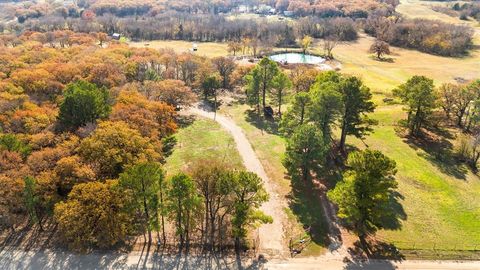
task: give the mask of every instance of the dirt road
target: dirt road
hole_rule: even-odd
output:
[[[284,260],[275,259],[268,261],[243,261],[241,268],[235,258],[220,258],[206,255],[202,256],[167,255],[158,254],[152,250],[148,252],[133,252],[129,254],[116,252],[85,254],[77,254],[69,252],[48,250],[38,251],[0,250],[0,270],[21,270],[26,269],[39,270],[67,270],[76,269],[80,270],[99,269],[166,269],[170,270],[177,269],[189,270],[217,269],[232,270],[243,269],[248,270],[315,270],[355,270],[359,269],[372,270],[392,270],[396,269],[415,270],[475,270],[480,269],[480,262],[442,261],[410,261],[396,262],[381,260],[376,260],[365,262],[344,262],[340,259],[324,257],[314,258],[304,258]]]
[[[276,256],[283,257],[289,254],[285,244],[283,228],[286,223],[286,215],[283,209],[286,205],[286,201],[282,199],[275,191],[275,184],[268,177],[260,161],[256,155],[249,141],[240,127],[236,125],[233,120],[217,113],[215,120],[217,122],[233,136],[237,149],[247,170],[255,173],[262,178],[266,190],[270,196],[270,200],[262,205],[261,210],[268,215],[273,216],[273,223],[262,225],[259,229],[259,240],[260,238],[259,249],[260,253],[265,253],[271,256]],[[188,112],[205,118],[214,119],[214,113],[197,108],[191,107]]]

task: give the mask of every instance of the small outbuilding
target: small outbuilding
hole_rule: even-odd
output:
[[[114,33],[113,35],[112,33],[112,39],[116,40],[120,40],[121,36],[122,35],[118,33]]]

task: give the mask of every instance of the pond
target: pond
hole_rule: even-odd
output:
[[[315,64],[315,65],[324,63],[325,59],[321,57],[307,54],[297,53],[281,53],[283,54],[278,54],[270,56],[269,58],[274,61],[287,64]]]

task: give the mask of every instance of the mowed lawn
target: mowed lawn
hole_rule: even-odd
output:
[[[212,120],[201,118],[197,118],[194,122],[185,127],[180,129],[175,136],[178,141],[171,156],[167,158],[167,161],[164,167],[168,175],[173,175],[186,169],[197,161],[204,159],[208,160],[219,159],[233,166],[234,168],[243,169],[243,164],[240,156],[236,148],[235,142],[228,132],[224,130],[221,126]]]
[[[365,148],[365,144],[374,149],[378,149],[397,162],[399,191],[403,197],[400,201],[406,214],[406,220],[402,222],[402,229],[394,231],[382,231],[378,234],[380,238],[394,243],[397,247],[405,249],[462,249],[473,250],[480,241],[480,199],[478,195],[480,191],[480,179],[466,167],[436,156],[431,149],[423,149],[407,142],[396,134],[394,127],[395,122],[403,116],[403,112],[396,106],[378,108],[374,116],[381,123],[364,142],[349,137],[349,142],[360,148]]]

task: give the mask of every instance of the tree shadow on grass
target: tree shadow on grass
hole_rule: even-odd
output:
[[[384,270],[393,269],[398,269],[393,263],[398,262],[405,260],[405,256],[392,244],[386,242],[373,240],[368,242],[370,254],[368,256],[365,252],[360,241],[355,242],[353,247],[349,248],[348,251],[353,260],[345,259],[346,263],[345,270],[364,269],[386,269]]]
[[[405,257],[397,247],[393,244],[382,241],[372,240],[368,241],[368,245],[370,253],[369,255],[365,252],[360,241],[355,242],[353,247],[348,249],[349,254],[356,260],[362,261],[367,260],[373,259],[380,260],[389,260],[399,262],[405,260]]]
[[[459,160],[453,149],[453,145],[450,140],[454,139],[454,135],[446,129],[436,127],[423,130],[422,135],[418,137],[410,136],[404,136],[404,142],[408,144],[412,148],[416,150],[421,149],[425,152],[418,155],[426,159],[436,166],[441,172],[461,180],[466,180],[466,176],[468,172],[468,168],[461,162]]]
[[[255,110],[250,109],[245,112],[245,120],[259,129],[266,132],[270,134],[279,135],[279,131],[278,130],[279,126],[278,123],[275,118],[269,118],[265,117],[261,114],[260,114]]]
[[[404,196],[397,192],[394,192],[390,197],[389,203],[382,207],[385,207],[385,211],[381,211],[385,214],[381,218],[381,222],[386,230],[400,230],[402,226],[402,221],[407,220],[407,215],[400,201],[400,200],[404,200]]]
[[[178,115],[177,118],[177,123],[180,129],[181,128],[185,128],[194,123],[197,118],[196,116],[192,115]]]
[[[324,211],[321,205],[321,201],[318,195],[321,191],[310,182],[306,183],[298,178],[294,177],[291,179],[292,191],[288,196],[289,202],[289,207],[293,213],[298,219],[300,223],[301,223],[313,242],[318,245],[326,247],[329,243],[328,226],[324,216]]]

